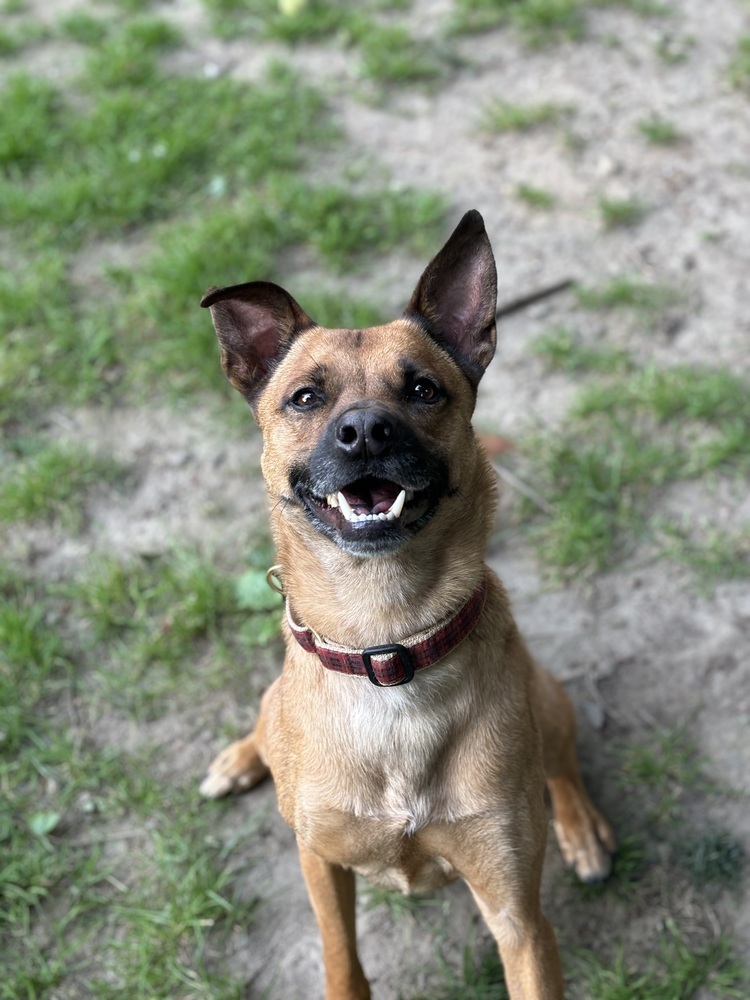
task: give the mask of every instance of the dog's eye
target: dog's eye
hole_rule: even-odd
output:
[[[305,387],[296,391],[291,398],[291,403],[295,408],[301,410],[311,408],[325,401],[322,394],[315,389],[310,387]]]
[[[418,399],[423,402],[436,402],[441,396],[441,390],[434,382],[426,378],[416,378],[410,389],[410,395]]]

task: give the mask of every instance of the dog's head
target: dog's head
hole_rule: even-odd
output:
[[[392,552],[423,531],[442,512],[448,519],[460,513],[452,499],[470,490],[477,455],[470,423],[478,383],[495,351],[496,270],[482,217],[476,211],[465,214],[452,236],[424,272],[401,319],[383,326],[360,330],[332,330],[318,326],[283,288],[265,281],[208,290],[201,304],[210,307],[226,376],[249,402],[264,434],[263,472],[271,495],[282,515],[296,519],[298,531],[317,531],[351,554],[364,556]]]

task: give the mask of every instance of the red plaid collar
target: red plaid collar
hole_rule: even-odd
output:
[[[470,634],[478,622],[484,609],[487,591],[487,580],[485,575],[480,584],[463,607],[451,618],[398,643],[387,644],[360,650],[351,649],[323,639],[308,628],[297,624],[293,619],[288,599],[286,603],[287,621],[293,636],[302,648],[317,655],[325,667],[335,672],[368,677],[375,686],[396,686],[410,682],[416,671],[432,665],[449,653]]]

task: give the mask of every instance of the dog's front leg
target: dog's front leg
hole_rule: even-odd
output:
[[[326,1000],[370,1000],[370,989],[362,969],[356,950],[355,909],[355,878],[353,872],[328,862],[298,843],[301,866],[311,902],[321,934],[326,980]]]
[[[537,904],[519,920],[519,914],[512,914],[509,907],[490,903],[470,885],[479,908],[497,943],[504,970],[510,1000],[563,1000],[564,992],[561,964],[554,931]]]

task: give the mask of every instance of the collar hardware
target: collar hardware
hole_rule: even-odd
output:
[[[414,677],[414,668],[409,651],[406,647],[400,644],[394,643],[375,646],[362,650],[361,656],[369,679],[374,686],[393,687],[409,683]],[[389,683],[378,680],[372,665],[372,655],[394,654],[398,655],[403,672],[402,678]]]

